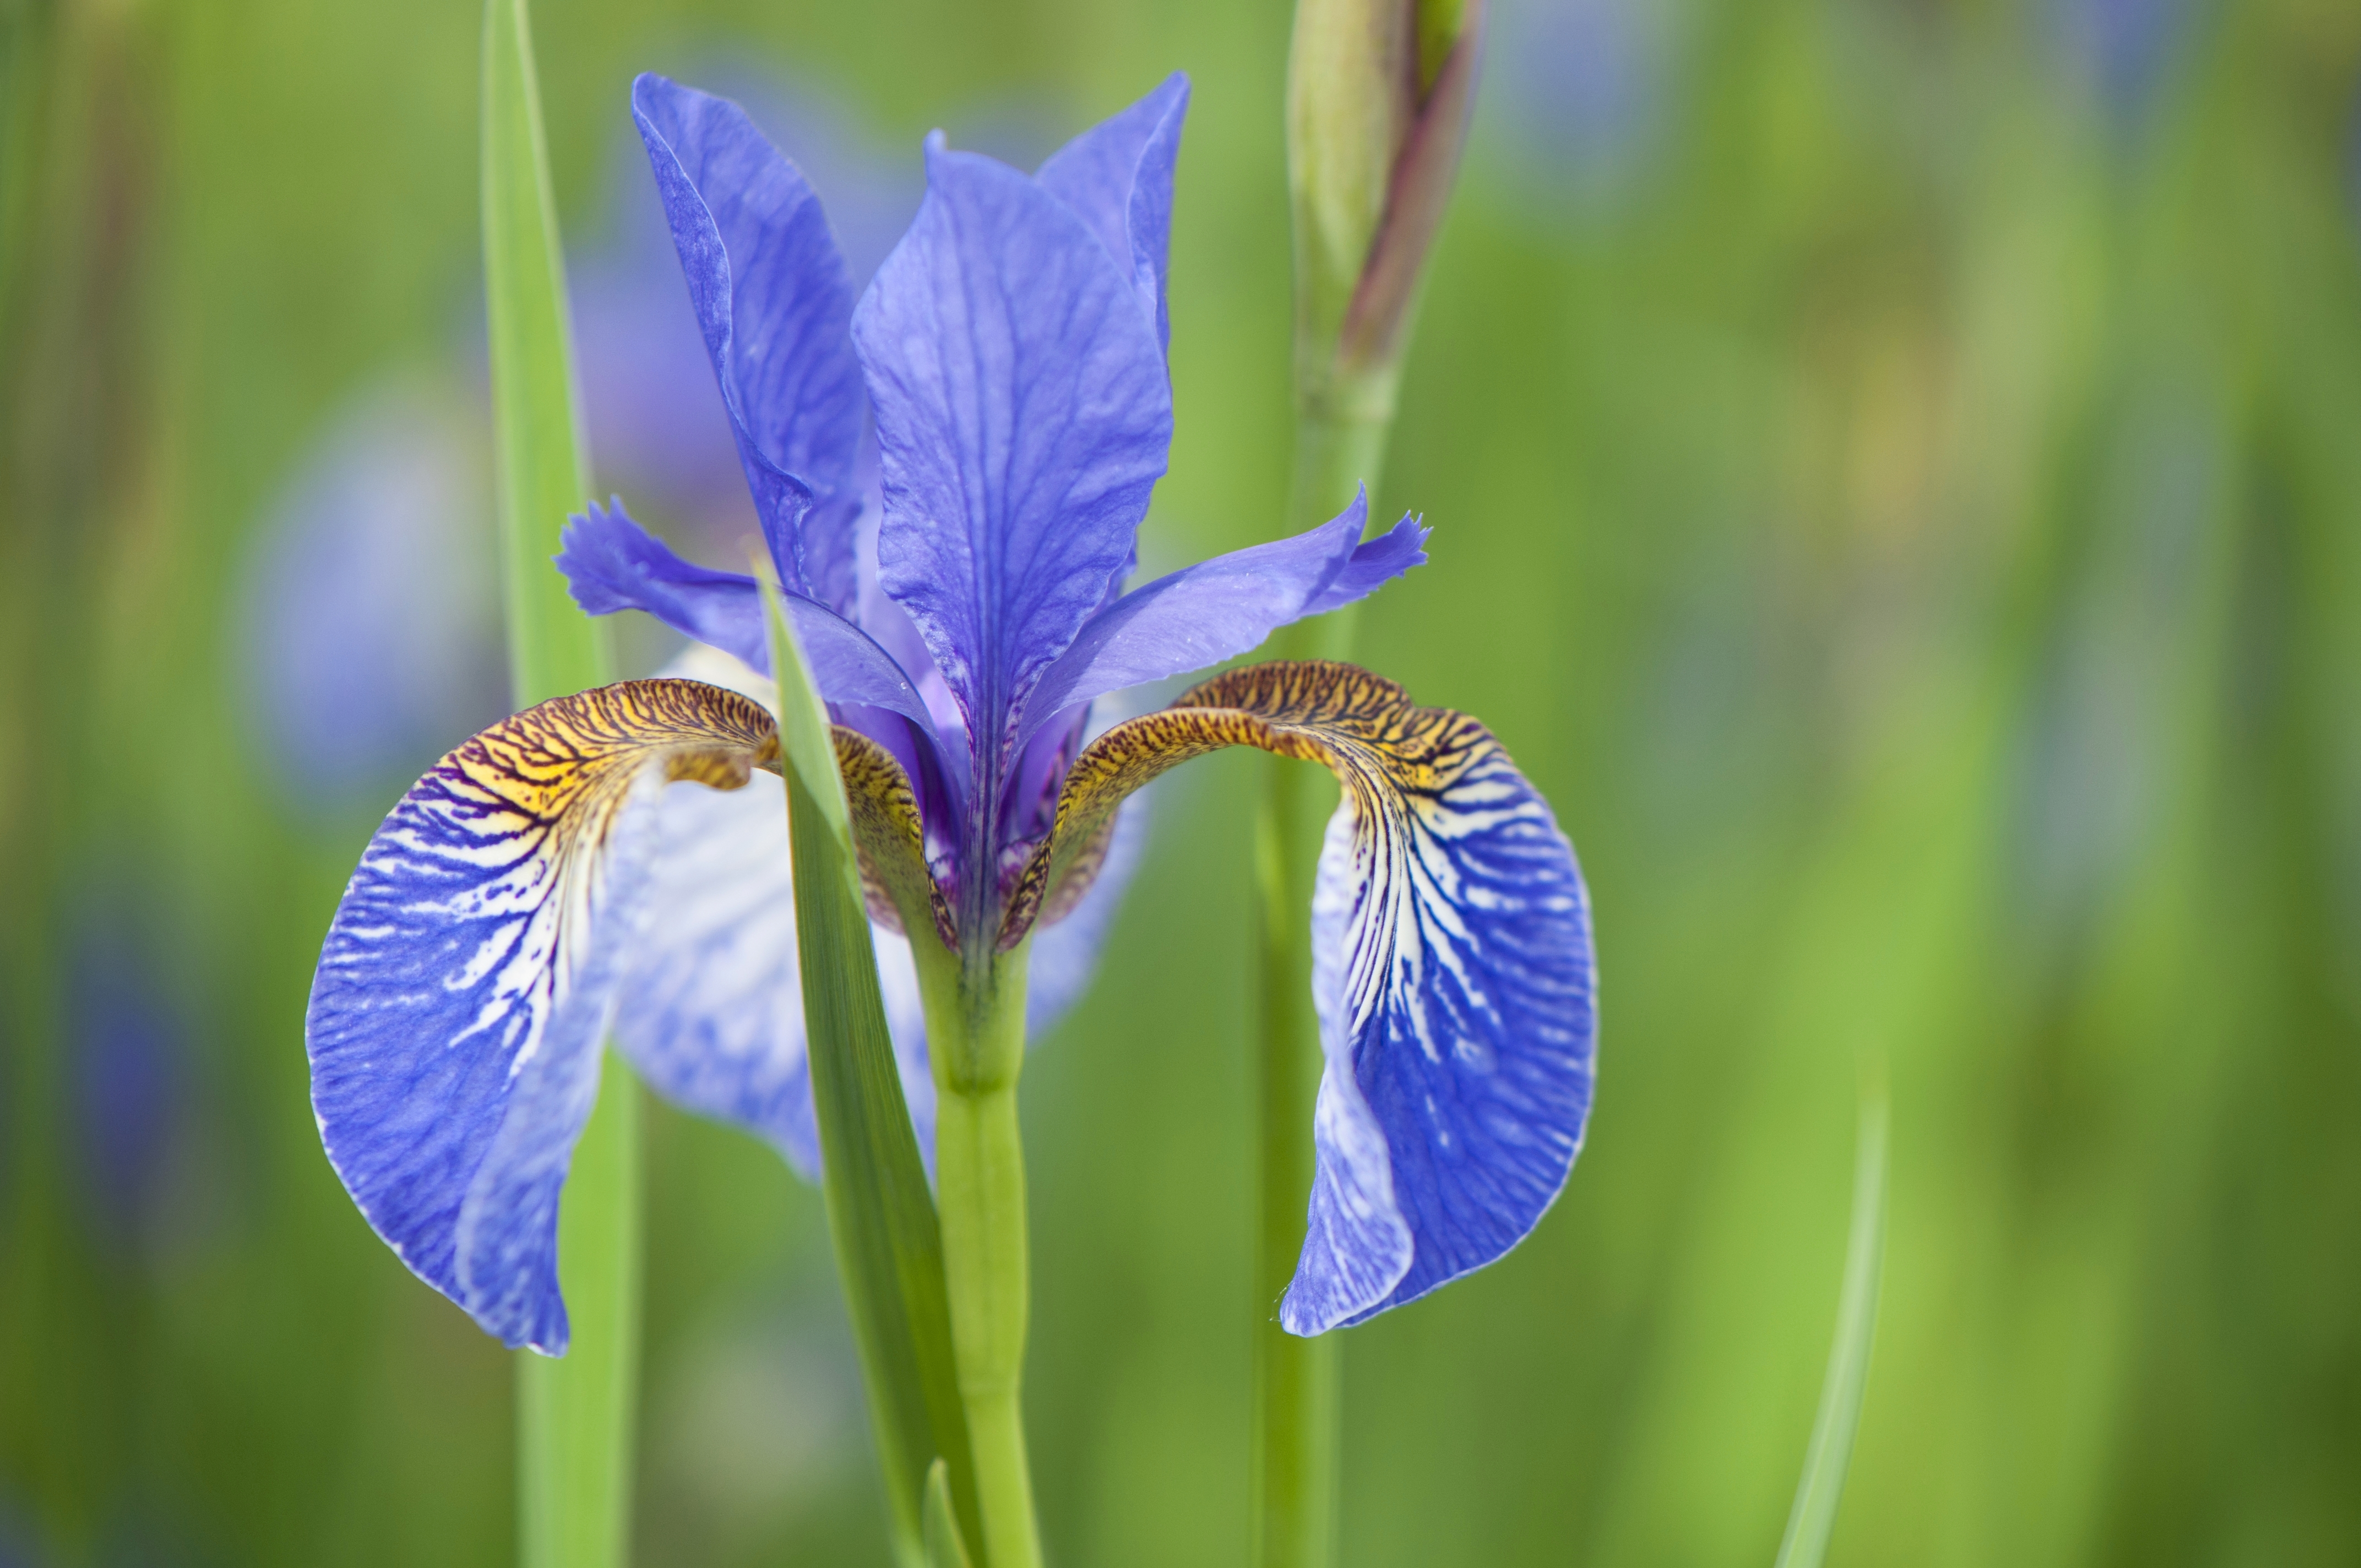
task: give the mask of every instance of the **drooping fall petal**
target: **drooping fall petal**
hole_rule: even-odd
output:
[[[1327,1060],[1312,1129],[1318,1158],[1304,1251],[1280,1314],[1290,1332],[1318,1333],[1400,1304],[1499,1257],[1530,1232],[1563,1185],[1581,1144],[1591,1100],[1596,1021],[1587,898],[1576,861],[1546,805],[1487,729],[1466,714],[1415,707],[1399,686],[1351,665],[1316,662],[1255,665],[1206,681],[1168,708],[1116,726],[1082,752],[1061,794],[1057,830],[1029,867],[1001,942],[1021,938],[1033,912],[1086,863],[1102,824],[1126,795],[1185,759],[1238,743],[1328,765],[1344,789],[1323,850],[1313,916],[1315,998]]]
[[[504,720],[452,751],[407,794],[374,836],[330,925],[305,1021],[315,1111],[330,1161],[369,1222],[412,1268],[507,1343],[562,1352],[568,1332],[555,1272],[556,1203],[572,1152],[597,1092],[601,1033],[624,961],[646,911],[656,797],[669,780],[735,790],[778,756],[770,716],[742,696],[691,682],[642,680],[554,699]]]
[[[656,807],[648,916],[619,986],[613,1031],[615,1041],[653,1090],[680,1107],[750,1131],[773,1145],[808,1179],[819,1179],[821,1156],[813,1106],[797,950],[785,790],[775,778],[758,774],[744,790],[724,795],[683,784],[667,785]],[[874,928],[882,998],[921,1150],[930,1150],[933,1092],[916,977],[906,940],[891,929]]]

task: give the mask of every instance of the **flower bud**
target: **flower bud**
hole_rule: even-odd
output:
[[[1299,0],[1290,55],[1288,116],[1296,244],[1298,395],[1308,404],[1348,420],[1389,417],[1394,378],[1422,265],[1452,185],[1466,135],[1481,38],[1484,0]]]

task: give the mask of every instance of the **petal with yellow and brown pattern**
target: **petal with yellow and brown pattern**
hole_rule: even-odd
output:
[[[600,1045],[624,957],[643,915],[655,801],[666,783],[686,780],[733,790],[779,755],[771,716],[743,696],[691,681],[631,681],[544,702],[485,730],[446,756],[404,796],[374,836],[330,924],[305,1022],[315,1113],[331,1163],[372,1225],[412,1269],[510,1345],[562,1353],[568,1337],[555,1260],[557,1201],[573,1148],[597,1094]]]
[[[1344,788],[1322,854],[1313,908],[1314,994],[1326,1060],[1312,1130],[1318,1159],[1304,1248],[1280,1313],[1284,1327],[1305,1335],[1359,1321],[1497,1259],[1529,1234],[1563,1186],[1581,1145],[1593,1093],[1596,978],[1587,893],[1574,852],[1545,802],[1481,722],[1454,710],[1416,707],[1400,686],[1350,664],[1307,661],[1246,666],[1198,685],[1168,708],[1115,727],[1078,756],[1062,791],[1055,831],[1026,870],[1000,938],[1004,948],[1023,938],[1037,911],[1072,897],[1074,881],[1089,876],[1101,826],[1125,795],[1188,757],[1238,744],[1328,765]]]

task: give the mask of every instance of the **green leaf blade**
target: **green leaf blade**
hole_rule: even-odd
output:
[[[906,1105],[879,991],[875,959],[844,792],[824,709],[775,590],[764,585],[790,823],[798,946],[812,1082],[831,1237],[860,1353],[901,1557],[910,1563],[933,1561],[927,1546],[929,1476],[942,1471],[948,1503],[971,1542],[981,1540],[972,1458],[952,1347],[939,1226]]]
[[[483,45],[482,215],[503,566],[514,700],[518,707],[603,684],[612,677],[602,629],[573,605],[564,579],[551,563],[567,516],[584,505],[591,490],[577,388],[566,288],[524,0],[487,0]]]
[[[928,1471],[925,1498],[923,1530],[927,1568],[972,1568],[972,1561],[964,1546],[955,1515],[947,1464],[939,1457]]]
[[[1820,1568],[1832,1532],[1863,1400],[1874,1332],[1882,1274],[1889,1114],[1883,1089],[1865,1091],[1861,1106],[1852,1212],[1836,1332],[1804,1467],[1774,1568]]]

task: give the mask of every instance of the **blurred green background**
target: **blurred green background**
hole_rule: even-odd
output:
[[[1422,697],[1484,716],[1554,801],[1591,876],[1604,972],[1604,1079],[1587,1153],[1537,1235],[1501,1265],[1348,1337],[1344,1551],[1347,1563],[1767,1564],[1796,1477],[1835,1315],[1860,1082],[1891,1080],[1894,1158],[1883,1315],[1834,1558],[1840,1563],[2349,1563],[2361,1560],[2361,12],[2347,0],[1499,0],[1478,128],[1428,291],[1380,510],[1426,513],[1434,563],[1374,601],[1360,653]],[[320,937],[361,843],[410,776],[483,717],[482,463],[474,5],[13,0],[0,13],[0,1563],[498,1564],[511,1553],[510,1361],[373,1238],[323,1160],[307,1103],[301,1014]],[[1025,1087],[1038,1265],[1028,1408],[1046,1532],[1064,1563],[1205,1564],[1243,1555],[1249,1312],[1246,951],[1249,761],[1224,757],[1177,776],[1093,995],[1034,1055]],[[626,159],[631,73],[772,81],[910,181],[922,132],[1033,157],[1181,66],[1197,93],[1181,162],[1171,287],[1179,438],[1144,539],[1154,569],[1278,532],[1288,446],[1288,260],[1279,108],[1289,9],[1279,1],[897,0],[869,5],[549,0],[535,16],[552,159],[579,280],[645,176]],[[750,1139],[653,1111],[640,1559],[648,1564],[884,1563],[882,1513],[817,1198]],[[276,582],[317,568],[393,591],[412,534],[437,540],[376,664],[427,692],[412,729],[311,780],[340,730],[288,725]],[[444,433],[338,486],[317,467],[389,406]],[[270,554],[303,505],[366,525],[325,567]]]

